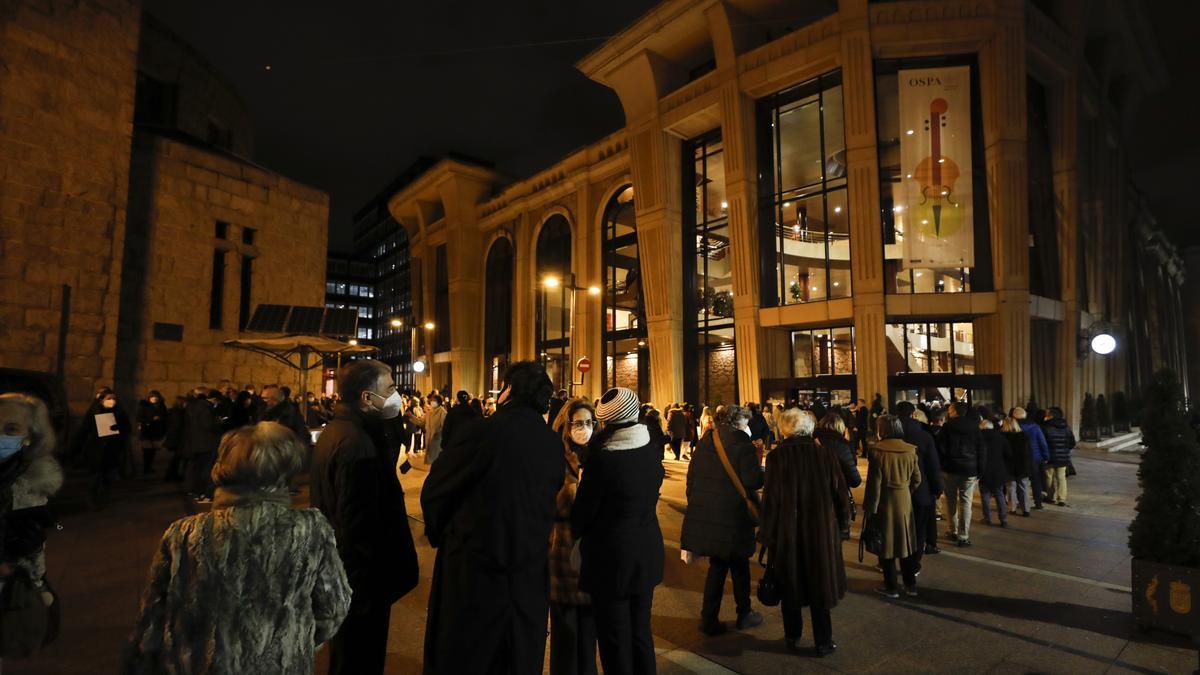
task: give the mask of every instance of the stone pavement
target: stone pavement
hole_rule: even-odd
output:
[[[1009,529],[983,527],[977,500],[970,549],[945,547],[943,555],[926,556],[919,597],[892,601],[872,593],[881,580],[872,560],[857,562],[857,539],[844,544],[850,593],[832,613],[838,652],[825,659],[791,655],[784,649],[779,609],[755,607],[767,617],[763,627],[709,639],[696,630],[706,565],[680,563],[678,546],[687,464],[669,460],[659,513],[667,543],[665,581],[656,591],[653,623],[660,673],[797,673],[801,672],[894,673],[1190,673],[1197,665],[1197,652],[1183,638],[1159,633],[1138,634],[1133,629],[1126,527],[1133,515],[1137,467],[1130,457],[1079,453],[1074,460],[1080,474],[1070,482],[1072,508],[1049,507],[1030,518],[1011,517]],[[65,530],[52,536],[48,553],[52,580],[64,598],[64,629],[59,641],[33,660],[4,662],[6,674],[55,675],[113,672],[136,611],[146,570],[160,535],[169,522],[196,509],[174,486],[137,479],[115,491],[113,505],[95,514],[81,510],[78,487],[70,485],[59,506]],[[419,673],[433,552],[420,536],[419,490],[426,473],[420,465],[403,480],[422,567],[420,585],[393,608],[387,673]],[[733,621],[733,599],[726,595],[723,618]],[[318,654],[318,672],[325,672],[324,654]]]

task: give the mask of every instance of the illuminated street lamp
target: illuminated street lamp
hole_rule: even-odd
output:
[[[358,344],[358,340],[356,339],[349,339],[348,344],[352,346],[357,346]]]
[[[394,328],[399,328],[403,326],[403,322],[400,318],[394,318],[390,321],[390,325]]]
[[[593,285],[588,288],[588,294],[595,296],[599,296],[601,292],[600,287]]]
[[[546,331],[549,324],[548,311],[548,292],[557,288],[565,296],[566,292],[570,290],[570,298],[568,324],[568,339],[573,338],[576,301],[576,292],[586,290],[591,296],[600,296],[601,288],[595,284],[586,288],[577,286],[574,272],[567,272],[565,281],[556,276],[550,275],[543,278],[542,283],[545,290],[542,297],[543,307],[542,316],[546,318],[542,323],[543,331]],[[566,353],[566,339],[560,345],[560,357],[564,366],[567,362]],[[568,389],[574,388],[573,376],[568,382]],[[545,341],[546,335],[541,337]]]
[[[424,328],[431,331],[435,328],[435,324],[432,322],[427,322],[424,324]]]

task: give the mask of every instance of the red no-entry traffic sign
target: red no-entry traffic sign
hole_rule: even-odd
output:
[[[578,359],[576,366],[577,370],[582,373],[586,373],[590,370],[591,366],[590,360],[586,357]]]

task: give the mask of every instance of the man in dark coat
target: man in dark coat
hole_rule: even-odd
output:
[[[1052,407],[1045,414],[1045,421],[1041,426],[1048,448],[1049,456],[1044,474],[1047,501],[1062,507],[1068,507],[1067,468],[1071,463],[1071,452],[1076,444],[1076,439],[1060,408]]]
[[[566,389],[560,389],[550,401],[547,412],[548,424],[552,426],[562,407],[568,398],[568,393]]]
[[[311,436],[305,423],[304,417],[291,402],[287,400],[278,385],[267,385],[263,390],[263,399],[265,407],[262,411],[260,421],[273,421],[288,427],[297,437],[306,449],[311,446]]]
[[[422,489],[421,500],[429,542],[437,551],[429,601],[424,650],[424,673],[445,674],[497,672],[541,673],[543,664],[549,603],[548,543],[556,512],[556,496],[562,485],[565,468],[562,440],[544,421],[553,387],[541,364],[519,361],[507,370],[495,415],[467,422],[434,463]]]
[[[858,445],[857,449],[861,451],[861,456],[865,458],[868,454],[869,440],[869,410],[864,399],[859,398],[853,410],[854,414],[854,425],[856,440]]]
[[[441,448],[449,447],[454,441],[455,436],[475,418],[480,417],[472,407],[470,394],[464,390],[459,390],[456,395],[456,403],[447,413],[442,427]]]
[[[717,423],[712,431],[704,435],[693,452],[687,479],[687,510],[682,524],[681,548],[696,555],[709,557],[709,568],[705,586],[700,628],[706,635],[719,635],[727,629],[718,619],[727,574],[731,574],[737,611],[737,629],[746,629],[762,624],[762,616],[751,610],[749,560],[755,550],[755,522],[751,517],[748,507],[721,461],[716,444],[718,433],[729,463],[746,493],[754,500],[764,481],[756,450],[749,437],[750,410],[732,405],[727,412],[729,424]]]
[[[209,402],[210,390],[203,387],[198,387],[193,390],[193,394],[185,409],[185,445],[190,462],[188,467],[189,471],[189,492],[200,501],[211,501],[212,491],[210,474],[222,434],[220,424],[214,411],[214,404]]]
[[[692,425],[690,418],[683,407],[675,406],[668,414],[667,423],[670,446],[677,461],[681,459],[682,443],[688,440]]]
[[[973,498],[979,477],[983,471],[983,461],[986,457],[982,449],[983,443],[979,427],[981,418],[964,402],[955,402],[948,408],[948,418],[942,429],[939,450],[941,454],[942,468],[945,473],[947,513],[951,526],[948,536],[961,547],[970,545],[969,530],[971,519]]]
[[[919,565],[921,557],[924,553],[936,554],[941,552],[937,542],[936,519],[934,505],[944,492],[943,477],[935,440],[919,421],[912,419],[915,408],[911,402],[903,401],[896,405],[896,411],[904,430],[904,441],[917,447],[918,464],[922,479],[921,484],[912,491],[912,498],[917,536],[916,561]]]
[[[418,564],[404,499],[387,444],[384,421],[399,414],[399,396],[388,366],[376,360],[364,359],[351,362],[339,371],[338,387],[342,402],[321,434],[313,454],[310,505],[320,510],[330,521],[353,594],[349,614],[330,643],[330,674],[371,674],[384,671],[391,606],[418,583]]]

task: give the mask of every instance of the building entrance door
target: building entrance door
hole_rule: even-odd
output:
[[[851,375],[831,375],[803,378],[774,378],[761,380],[761,385],[764,399],[780,401],[796,401],[806,408],[813,403],[820,401],[826,409],[835,406],[847,406],[853,401],[856,394],[855,377]]]
[[[952,402],[965,402],[973,406],[983,406],[992,407],[999,406],[1002,400],[1001,376],[997,375],[962,375],[934,373],[930,374],[903,374],[889,377],[889,400],[892,406],[901,401],[908,401],[914,404],[937,402],[942,405]]]

